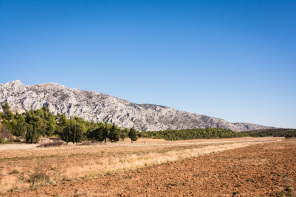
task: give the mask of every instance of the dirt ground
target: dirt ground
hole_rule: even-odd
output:
[[[205,155],[167,162],[137,169],[107,173],[103,175],[72,179],[62,181],[41,187],[29,189],[17,190],[3,194],[6,196],[295,196],[296,182],[296,140],[287,140],[271,142],[265,138],[266,142],[248,146]],[[128,146],[126,147],[120,147],[121,151],[106,147],[106,152],[121,155],[126,151],[129,151],[136,155],[138,151],[142,153],[144,149],[137,150]],[[179,151],[195,150],[203,146],[195,141],[185,143],[194,143],[187,146],[181,145],[177,146]],[[12,166],[11,162],[19,162],[18,167],[22,163],[12,156],[5,160],[4,154],[0,154],[1,162],[7,162],[4,164]],[[166,152],[176,146],[152,146],[153,152]],[[88,158],[93,159],[98,156],[90,152],[88,156],[77,155],[72,157],[76,160]],[[82,149],[69,149],[70,155],[74,152]],[[29,160],[23,160],[23,164],[28,165]],[[32,165],[37,162],[31,159]],[[90,148],[82,148],[84,152]],[[52,157],[52,153],[48,153],[49,158]],[[255,141],[254,137],[247,140]],[[76,165],[81,165],[78,160]],[[261,138],[256,138],[257,142]]]

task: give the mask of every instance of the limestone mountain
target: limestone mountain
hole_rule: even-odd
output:
[[[4,102],[8,102],[12,111],[24,112],[25,110],[38,109],[45,105],[49,108],[53,114],[62,113],[68,116],[77,116],[90,121],[92,120],[113,123],[121,127],[134,128],[138,130],[144,131],[148,130],[153,131],[171,129],[207,128],[224,128],[236,131],[244,131],[268,128],[264,126],[247,123],[231,123],[225,120],[198,114],[181,111],[168,107],[150,104],[137,104],[102,93],[91,91],[87,91],[71,88],[55,83],[50,83],[34,85],[23,85],[21,81],[18,80],[4,84],[0,84],[0,101],[1,107]]]

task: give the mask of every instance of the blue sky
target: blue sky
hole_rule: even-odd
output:
[[[225,119],[232,122],[248,122],[279,127],[296,128],[296,1],[195,1],[183,0],[155,1],[129,0],[115,1],[77,1],[73,0],[65,1],[59,0],[29,1],[0,0],[0,84],[19,79],[26,85],[54,82],[70,87],[101,92],[137,103],[150,103],[168,106],[181,110]]]

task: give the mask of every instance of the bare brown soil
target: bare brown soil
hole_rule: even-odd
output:
[[[240,148],[179,160],[146,167],[133,170],[108,173],[104,175],[82,179],[76,179],[68,181],[63,181],[49,185],[32,189],[26,189],[19,191],[9,192],[4,195],[9,196],[234,196],[295,196],[296,182],[296,140],[285,140],[282,141],[262,143]],[[188,146],[177,146],[179,151],[196,150],[198,145]],[[79,156],[75,157],[76,165],[81,165],[78,160],[83,158],[95,159],[96,155],[89,154],[88,156]],[[125,147],[126,150],[118,150],[114,154],[122,155],[124,151],[130,151],[137,155],[137,150],[133,150],[129,147]],[[173,149],[174,146],[168,147],[156,148],[152,146],[153,152],[167,152],[166,148]],[[14,162],[13,157],[9,157],[4,164],[12,166],[10,162]],[[23,164],[28,165],[29,160],[24,160]],[[140,149],[141,154],[146,149]],[[70,162],[75,160],[70,158]],[[34,164],[33,160],[30,164]]]

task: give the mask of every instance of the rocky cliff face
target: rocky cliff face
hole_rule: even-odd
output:
[[[68,116],[76,116],[81,117],[87,120],[101,121],[113,123],[121,127],[125,127],[129,128],[133,127],[140,131],[151,130],[181,129],[194,128],[205,128],[209,127],[214,128],[225,128],[237,131],[244,131],[268,128],[260,125],[245,123],[230,123],[225,120],[197,114],[176,110],[172,108],[157,105],[147,104],[137,104],[98,92],[80,90],[66,87],[62,85],[54,83],[41,84],[37,85],[23,85],[21,81],[17,80],[4,84],[0,84],[0,104],[8,102],[11,107],[11,110],[21,112],[32,109],[39,109],[45,104],[53,114],[62,113]]]

